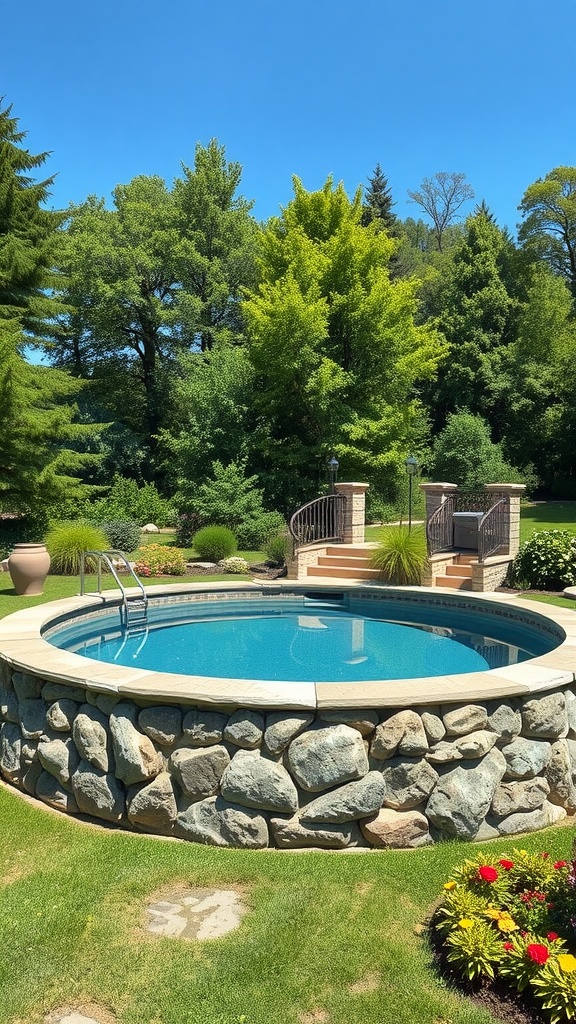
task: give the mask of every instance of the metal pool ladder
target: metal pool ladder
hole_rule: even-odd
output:
[[[122,601],[120,607],[121,626],[128,632],[147,630],[148,626],[147,610],[148,606],[148,597],[141,581],[136,574],[122,551],[115,549],[110,549],[105,551],[91,550],[83,552],[80,565],[80,594],[85,595],[86,557],[97,559],[97,593],[102,593],[102,562],[111,573],[122,595]],[[139,597],[129,597],[112,559],[122,562],[141,593]]]

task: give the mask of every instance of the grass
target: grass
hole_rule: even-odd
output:
[[[210,848],[90,826],[38,808],[3,785],[0,790],[0,1024],[40,1024],[44,1014],[57,1006],[91,1001],[113,1012],[120,1024],[415,1024],[488,1024],[494,1018],[449,988],[434,974],[426,941],[414,932],[455,864],[479,852],[469,844],[445,843],[415,851],[358,854],[251,852]],[[148,899],[159,891],[182,884],[240,889],[250,909],[237,932],[205,944],[153,937],[142,929]],[[546,848],[555,859],[568,858],[573,830],[558,828],[522,839],[522,846],[532,852]],[[498,842],[498,854],[511,854],[513,841]]]
[[[565,530],[576,534],[576,502],[572,501],[564,502],[550,502],[523,504],[521,508],[520,529],[520,538],[521,542],[525,541],[530,535],[536,531],[555,529]]]

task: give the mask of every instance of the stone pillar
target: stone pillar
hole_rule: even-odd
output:
[[[509,497],[509,545],[508,554],[513,557],[517,554],[519,548],[520,538],[520,500],[522,495],[525,490],[525,485],[517,484],[495,483],[485,485],[485,490],[490,493],[494,503],[504,497]]]
[[[425,512],[426,522],[427,524],[432,514],[440,507],[444,504],[447,498],[455,494],[458,488],[456,484],[444,482],[432,482],[428,483],[421,483],[420,487],[425,493],[426,510]]]
[[[365,494],[370,484],[354,482],[346,483],[335,483],[335,493],[345,496],[343,536],[343,543],[355,544],[364,542],[365,520]]]

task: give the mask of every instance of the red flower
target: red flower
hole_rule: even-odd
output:
[[[514,946],[511,942],[505,942],[503,945],[504,950],[508,952],[509,951],[513,950]]]
[[[497,871],[493,866],[484,865],[480,867],[478,872],[479,876],[482,880],[490,883],[496,881],[499,876]]]
[[[498,862],[500,866],[506,870],[509,870],[514,867],[514,862],[510,860],[506,859],[500,859],[499,862]]]
[[[547,852],[542,852],[541,855],[543,859],[548,859],[549,857],[549,853]]]
[[[553,942],[558,939],[558,934],[552,931],[548,933],[547,932],[547,937],[548,941]]]
[[[560,869],[568,866],[568,862],[564,860],[560,860],[556,862],[553,865],[555,869]]]
[[[546,946],[534,943],[528,945],[526,951],[529,958],[534,962],[540,965],[544,965],[549,957],[549,951]]]

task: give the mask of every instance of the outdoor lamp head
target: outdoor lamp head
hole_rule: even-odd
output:
[[[418,464],[417,459],[413,456],[409,456],[405,461],[405,465],[406,471],[410,476],[415,475],[418,469]]]
[[[339,467],[339,462],[334,455],[328,461],[328,465],[329,469],[332,473],[336,473]]]

